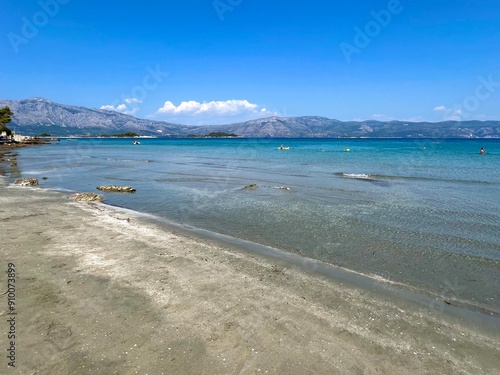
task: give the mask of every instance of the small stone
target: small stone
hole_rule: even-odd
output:
[[[105,201],[103,197],[99,195],[94,193],[90,193],[86,192],[87,193],[75,193],[72,198],[76,201],[96,202],[100,202]]]
[[[96,189],[106,192],[120,192],[133,193],[137,190],[133,188],[128,186],[120,186],[110,185],[108,186],[98,186]]]
[[[244,188],[244,189],[249,190],[256,190],[259,186],[256,184],[249,184],[251,185],[246,185]]]
[[[38,179],[34,178],[20,178],[22,179],[17,179],[15,182],[16,185],[25,186],[35,186],[39,184]]]

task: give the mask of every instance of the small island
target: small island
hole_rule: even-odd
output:
[[[140,135],[134,132],[124,132],[126,133],[122,133],[109,135],[103,134],[105,135],[100,135],[100,137],[105,138],[127,138],[136,137],[140,137]]]
[[[233,133],[217,132],[211,132],[211,133],[204,135],[189,134],[187,137],[190,138],[230,138],[239,137],[239,136]]]

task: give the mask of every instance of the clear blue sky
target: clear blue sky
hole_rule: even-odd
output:
[[[118,110],[140,117],[188,124],[227,123],[272,115],[293,116],[316,115],[343,120],[363,119],[440,121],[444,119],[500,119],[500,0],[432,0],[349,1],[231,0],[129,1],[62,0],[20,1],[5,0],[0,17],[0,99],[43,97],[60,103]]]

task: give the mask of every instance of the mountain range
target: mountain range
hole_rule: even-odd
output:
[[[118,112],[56,103],[44,98],[32,98],[21,100],[0,100],[0,107],[9,106],[14,113],[9,128],[17,133],[25,135],[36,135],[47,133],[53,136],[88,136],[109,135],[127,132],[133,132],[146,136],[186,137],[191,134],[200,135],[216,132],[233,133],[243,137],[356,137],[379,138],[387,137],[406,138],[500,138],[500,121],[446,121],[434,123],[430,122],[385,121],[341,121],[318,116],[284,117],[275,116],[233,124],[197,126],[177,124],[161,121],[141,119]]]

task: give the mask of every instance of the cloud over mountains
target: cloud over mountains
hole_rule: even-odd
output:
[[[99,108],[101,109],[113,111],[114,111],[130,115],[136,115],[139,110],[138,104],[142,103],[142,101],[136,98],[125,98],[123,103],[122,103],[115,105],[104,105]]]
[[[193,100],[189,101],[183,101],[177,106],[170,101],[166,101],[162,107],[155,114],[184,115],[220,115],[224,116],[231,115],[252,114],[253,113],[261,115],[269,115],[274,114],[263,107],[259,107],[259,105],[251,103],[247,100],[239,100],[231,99],[233,100],[203,102],[201,103]]]

